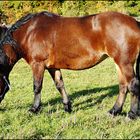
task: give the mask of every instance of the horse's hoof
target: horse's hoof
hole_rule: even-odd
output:
[[[127,117],[128,119],[133,120],[134,120],[138,118],[138,115],[135,113],[131,111],[129,111]]]
[[[117,113],[113,107],[112,109],[108,111],[108,114],[113,117],[117,115]]]
[[[72,109],[71,104],[71,102],[66,103],[68,104],[64,103],[64,110],[69,113],[73,112],[72,111],[71,107]]]
[[[111,118],[112,118],[116,117],[108,111],[106,115]]]
[[[116,116],[121,113],[122,109],[121,108],[119,109],[120,108],[116,109],[113,107],[112,109],[107,112],[112,116]]]
[[[36,107],[32,107],[28,110],[30,111],[28,112],[37,113],[40,111],[41,107],[35,108]]]
[[[137,111],[137,116],[140,117],[140,110]]]

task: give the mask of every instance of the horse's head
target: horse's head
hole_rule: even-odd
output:
[[[10,68],[9,67],[7,61],[8,63],[8,59],[6,55],[2,50],[2,46],[0,44],[0,102],[1,102],[5,95],[8,90],[9,90],[10,86],[9,79],[8,80]],[[5,34],[8,29],[5,25],[0,25],[0,41],[2,41],[2,38],[3,40]]]
[[[6,93],[10,88],[9,75],[9,73],[11,70],[8,63],[8,58],[4,52],[0,49],[0,102],[3,100]]]

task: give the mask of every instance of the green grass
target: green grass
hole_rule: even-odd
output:
[[[45,73],[42,92],[42,110],[37,114],[32,114],[28,112],[28,110],[32,104],[33,98],[33,92],[32,75],[31,68],[22,60],[18,62],[10,74],[10,78],[12,89],[7,93],[5,98],[0,106],[0,139],[4,138],[7,139],[11,138],[12,139],[16,138],[21,139],[30,138],[37,139],[42,138],[46,139],[65,138],[76,138],[80,139],[85,138],[99,139],[103,138],[118,139],[129,139],[140,138],[140,131],[139,119],[134,121],[126,122],[126,114],[129,110],[130,106],[130,96],[128,95],[127,99],[124,106],[122,114],[114,118],[112,118],[107,115],[107,111],[113,106],[117,97],[118,91],[118,78],[113,61],[111,59],[107,59],[96,67],[87,70],[81,71],[76,71],[62,70],[64,80],[66,89],[73,103],[73,111],[71,114],[65,113],[63,109],[63,105],[61,102],[61,98],[57,90],[56,90],[52,80],[47,72]]]

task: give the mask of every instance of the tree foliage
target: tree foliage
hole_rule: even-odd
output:
[[[0,13],[7,16],[8,17],[6,20],[7,23],[10,24],[14,22],[24,15],[28,13],[31,13],[38,12],[46,10],[50,12],[53,12],[61,15],[68,16],[80,16],[98,13],[100,12],[111,11],[116,11],[128,14],[134,16],[139,16],[140,14],[140,1],[112,1],[114,0],[108,1],[91,1],[87,0],[69,1],[61,0],[53,1],[55,0],[50,0],[48,1],[0,1]]]

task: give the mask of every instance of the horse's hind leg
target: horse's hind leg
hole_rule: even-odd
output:
[[[44,73],[44,69],[45,71],[44,65],[41,63],[36,63],[38,62],[34,63],[31,65],[33,73],[33,77],[34,81],[33,83],[34,89],[34,101],[33,105],[29,111],[33,112],[35,113],[39,111],[41,103],[41,94],[42,84]]]
[[[65,111],[69,112],[73,111],[71,109],[71,103],[69,99],[65,89],[63,80],[61,72],[59,69],[48,69],[48,70],[50,74],[53,79],[56,86],[56,87],[60,93],[63,99],[63,102]]]
[[[136,66],[136,75],[131,81],[128,87],[130,92],[132,93],[131,96],[131,107],[129,112],[128,115],[129,118],[134,119],[138,116],[140,116],[140,53],[137,59]]]
[[[122,63],[118,65],[119,78],[120,84],[119,83],[120,89],[119,94],[116,102],[114,106],[109,112],[110,114],[115,115],[119,114],[121,112],[126,96],[127,91],[129,90],[131,93],[131,105],[130,110],[128,114],[128,117],[131,119],[135,119],[139,114],[138,115],[139,107],[140,90],[139,87],[140,89],[140,83],[138,79],[136,77],[134,73],[134,67],[133,69],[134,64],[132,63],[126,62],[128,63]]]
[[[129,89],[131,93],[131,102],[130,111],[128,112],[128,116],[130,119],[134,119],[138,116],[140,116],[140,105],[139,107],[140,103],[140,82],[135,76],[131,81],[128,87],[129,87]]]
[[[109,110],[109,112],[111,115],[115,116],[115,115],[120,114],[122,110],[123,107],[123,104],[124,104],[126,98],[127,92],[128,92],[128,85],[126,79],[127,74],[125,73],[125,68],[122,69],[121,66],[119,66],[117,65],[118,76],[119,75],[119,94],[117,100],[116,100],[115,104],[111,110]],[[132,71],[131,65],[130,66],[126,66],[126,69],[127,69],[127,67],[130,68],[128,69],[129,72],[129,69],[131,69],[130,71]],[[132,75],[133,72],[131,72],[131,74],[130,75]],[[124,70],[123,69],[124,69]]]

